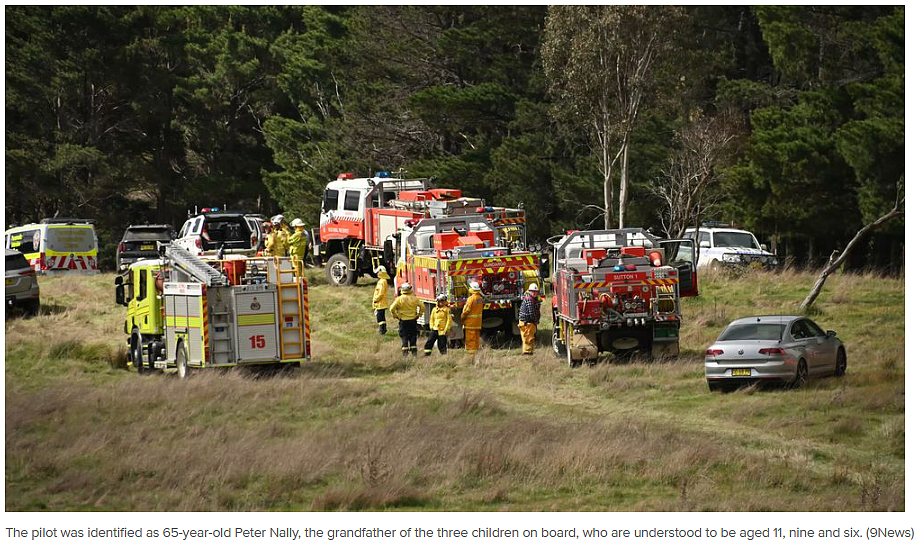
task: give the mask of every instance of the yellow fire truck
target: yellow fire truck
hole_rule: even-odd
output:
[[[162,245],[161,259],[137,261],[116,278],[116,302],[127,307],[124,331],[127,336],[130,363],[142,374],[154,369],[175,368],[181,378],[187,377],[192,368],[225,367],[240,365],[278,365],[304,361],[310,359],[310,332],[307,283],[303,277],[297,277],[290,258],[256,258],[229,256],[220,259],[199,257],[172,243]]]

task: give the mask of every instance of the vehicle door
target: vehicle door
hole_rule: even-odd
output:
[[[834,340],[827,337],[826,332],[811,320],[805,318],[804,323],[811,333],[815,341],[815,348],[817,352],[817,358],[822,368],[822,372],[830,372],[835,369],[836,357],[836,344]]]
[[[682,297],[698,295],[697,266],[696,250],[694,240],[690,239],[680,239],[676,240],[663,240],[658,243],[665,250],[664,263],[677,269],[679,276],[679,295]]]
[[[790,329],[790,333],[794,344],[794,348],[800,352],[802,358],[806,360],[810,374],[820,373],[823,369],[822,363],[817,345],[817,338],[814,334],[814,332],[806,323],[804,319],[799,319],[793,323]]]

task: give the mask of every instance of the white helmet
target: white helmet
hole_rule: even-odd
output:
[[[280,214],[279,214],[277,215],[276,215],[271,218],[271,222],[274,224],[280,224],[284,222],[284,216]]]
[[[404,282],[400,287],[401,290],[404,291],[408,291],[412,289],[412,285],[408,282]]]
[[[436,300],[439,302],[448,300],[448,296],[445,294],[441,294],[437,296]]]
[[[479,281],[471,281],[469,285],[470,289],[474,291],[478,291],[482,289],[481,288]]]
[[[530,292],[535,291],[539,291],[539,288],[537,284],[535,283],[531,283],[528,288],[529,293]]]
[[[301,219],[299,218],[295,218],[291,223],[292,226],[296,228],[297,227],[304,227],[305,225]]]
[[[385,266],[383,265],[379,265],[375,270],[374,272],[378,274],[382,272],[386,272],[387,270]]]

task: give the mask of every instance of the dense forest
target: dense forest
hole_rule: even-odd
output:
[[[19,224],[54,215],[96,218],[102,259],[109,258],[126,225],[148,221],[180,224],[193,206],[224,206],[317,221],[322,187],[340,172],[404,171],[408,176],[432,177],[496,204],[526,207],[533,241],[569,229],[624,224],[671,235],[700,220],[729,220],[750,230],[793,263],[820,265],[864,225],[892,208],[904,182],[904,7],[875,6],[768,7],[478,6],[415,7],[63,6],[6,8],[6,224]],[[863,243],[847,266],[901,270],[905,229],[901,218],[888,223]]]

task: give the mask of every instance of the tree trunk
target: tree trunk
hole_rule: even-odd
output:
[[[613,207],[614,206],[611,182],[612,172],[608,169],[604,175],[604,229],[613,229],[614,214]]]
[[[629,144],[628,139],[624,142],[621,159],[620,189],[619,206],[619,228],[624,228],[626,225],[626,207],[628,199],[628,158]]]
[[[903,213],[899,209],[901,202],[900,197],[892,210],[875,221],[866,225],[860,230],[856,234],[849,242],[844,250],[838,257],[834,258],[834,252],[831,256],[827,265],[816,280],[811,291],[800,305],[800,310],[805,310],[812,305],[820,293],[827,278],[843,264],[854,248],[854,247],[865,235],[894,217]]]

